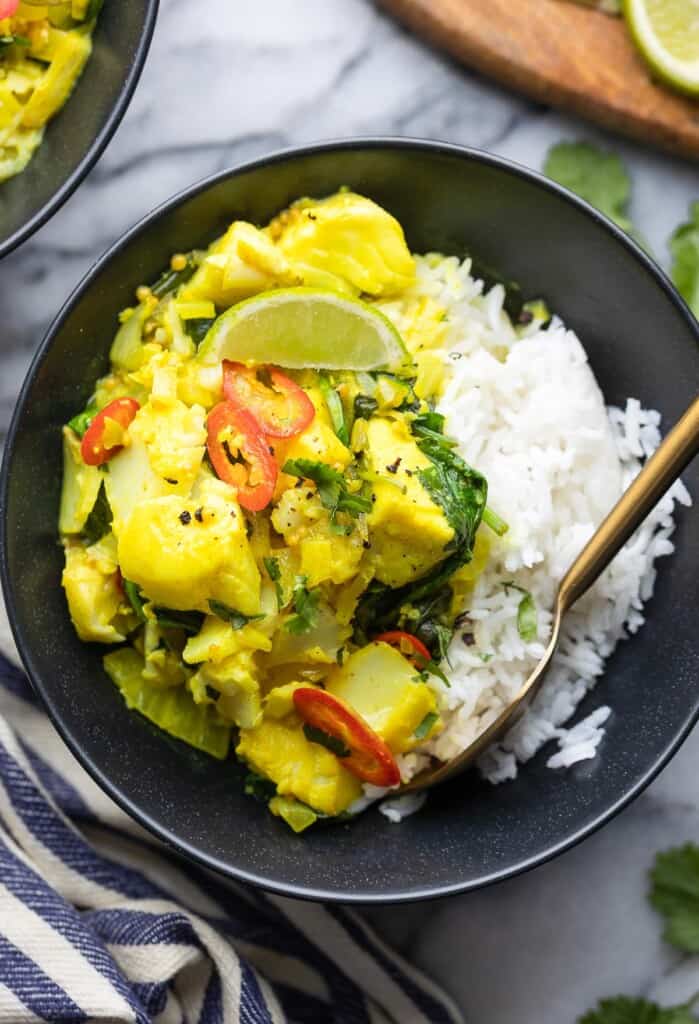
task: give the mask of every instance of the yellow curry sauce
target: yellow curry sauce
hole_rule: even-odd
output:
[[[361,796],[363,782],[400,777],[366,769],[366,757],[397,759],[439,734],[440,663],[452,632],[457,597],[472,578],[476,543],[481,565],[487,546],[477,533],[485,507],[486,482],[455,455],[434,407],[445,373],[440,310],[419,299],[404,337],[411,361],[399,373],[211,365],[198,357],[198,346],[221,314],[237,302],[272,289],[305,285],[384,304],[410,291],[415,265],[397,221],[369,199],[344,191],[323,200],[301,200],[263,229],[237,220],[207,251],[173,257],[170,268],[155,285],[138,289],[136,307],[124,311],[111,351],[111,371],[96,383],[91,404],[64,428],[64,478],[59,527],[66,558],[63,582],[74,627],[83,641],[114,645],[103,664],[128,704],[173,735],[219,759],[228,756],[230,745],[251,770],[247,786],[298,832],[321,816],[341,816]],[[249,419],[283,435],[255,434]]]

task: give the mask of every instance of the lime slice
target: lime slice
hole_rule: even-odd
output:
[[[625,0],[624,11],[634,39],[641,53],[659,77],[678,89],[693,95],[699,95],[699,5],[696,0]]]
[[[293,369],[314,368],[364,370],[386,369],[395,371],[409,361],[406,350],[398,331],[385,316],[366,303],[329,291],[300,287],[268,291],[235,305],[216,320],[199,348],[199,358],[209,365],[225,359],[254,364],[272,364]]]

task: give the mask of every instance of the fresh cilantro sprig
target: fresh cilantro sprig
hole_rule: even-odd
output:
[[[624,996],[601,1000],[596,1009],[587,1013],[579,1020],[578,1024],[696,1024],[696,1019],[688,1006],[683,1006],[666,1009],[645,1000],[625,997]]]
[[[699,847],[691,843],[658,854],[650,874],[651,885],[648,899],[665,920],[664,939],[680,950],[690,954],[699,952]],[[641,998],[619,996],[601,1000],[597,1007],[578,1019],[578,1024],[698,1024],[693,1008],[699,1000],[699,993],[681,1005],[665,1008]]]
[[[301,458],[287,461],[282,468],[282,472],[299,478],[312,480],[316,484],[321,502],[325,508],[330,510],[332,520],[338,512],[344,512],[354,517],[371,511],[371,500],[361,495],[349,492],[344,476],[325,463]]]
[[[285,624],[286,630],[294,635],[300,635],[312,630],[318,623],[320,591],[318,588],[307,590],[307,577],[301,575],[296,577],[293,592],[293,606],[296,614],[289,618]]]
[[[631,180],[627,170],[621,159],[615,153],[605,152],[586,142],[561,142],[550,149],[544,165],[544,173],[553,180],[574,192],[606,215],[625,231],[634,236],[634,227],[627,213],[631,190]]]
[[[672,280],[694,313],[699,319],[699,199],[690,205],[690,220],[675,231],[668,243],[673,260],[671,272]]]
[[[689,843],[681,847],[672,849],[658,855],[651,875],[650,902],[664,919],[664,938],[666,942],[687,953],[699,953],[699,847]]]

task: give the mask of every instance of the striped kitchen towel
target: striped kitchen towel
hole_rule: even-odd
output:
[[[378,939],[358,915],[340,907],[290,901],[225,881],[178,858],[129,819],[96,787],[67,750],[33,697],[24,674],[0,652],[0,1024],[20,1024],[31,1021],[184,1024],[278,1024],[457,1024],[461,1014],[446,996]]]

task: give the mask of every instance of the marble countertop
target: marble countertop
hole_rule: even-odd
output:
[[[431,137],[481,147],[539,169],[549,145],[562,139],[587,138],[609,144],[627,160],[634,177],[632,217],[663,262],[668,237],[699,193],[697,167],[603,135],[591,127],[514,96],[464,70],[410,36],[365,0],[264,0],[234,15],[231,0],[208,0],[206,5],[177,0],[161,0],[161,12],[149,61],[127,116],[97,168],[63,209],[25,245],[2,262],[0,288],[3,328],[0,338],[0,441],[4,434],[22,377],[50,319],[95,259],[128,226],[173,192],[212,172],[290,144],[333,137],[382,133]],[[690,839],[699,840],[699,732],[695,732],[669,767],[642,797],[604,830],[573,851],[523,877],[472,895],[429,904],[371,911],[370,916],[381,931],[452,992],[473,1024],[569,1024],[604,994],[641,993],[663,1001],[678,1001],[699,989],[699,960],[682,959],[661,945],[659,924],[645,902],[646,873],[655,851]]]

